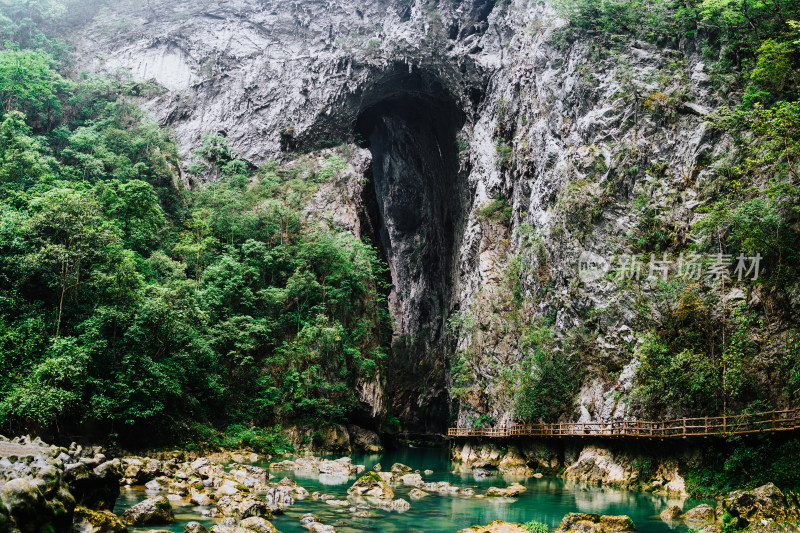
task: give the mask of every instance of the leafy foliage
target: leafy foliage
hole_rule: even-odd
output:
[[[769,483],[774,483],[784,491],[797,491],[800,471],[800,442],[795,439],[782,440],[765,436],[759,436],[754,439],[731,438],[726,442],[713,446],[704,454],[705,460],[689,467],[685,477],[688,492],[697,497],[711,497],[734,490],[748,490]]]
[[[487,201],[486,205],[476,210],[476,214],[479,219],[507,226],[511,223],[512,213],[512,208],[502,194],[498,194],[497,198]]]
[[[546,533],[550,530],[546,525],[535,521],[531,521],[522,525],[522,528],[531,533]]]
[[[41,32],[41,39],[21,41],[0,53],[0,227],[0,426],[12,431],[39,430],[68,432],[87,426],[130,443],[144,426],[160,428],[163,439],[184,439],[172,429],[189,426],[187,434],[220,446],[239,444],[270,451],[287,447],[275,425],[283,422],[344,421],[356,406],[356,384],[380,374],[391,333],[385,303],[385,269],[374,248],[349,234],[323,228],[301,212],[316,183],[334,178],[347,164],[342,156],[331,157],[315,175],[270,164],[258,170],[237,157],[221,134],[207,134],[191,159],[195,179],[214,177],[216,182],[187,192],[179,178],[177,150],[168,132],[149,122],[125,97],[136,90],[125,77],[65,79],[57,71],[69,55],[55,61],[48,51],[59,48]],[[23,25],[48,26],[27,20],[12,4],[1,6],[0,30],[16,36]],[[64,4],[52,1],[43,13]]]
[[[569,411],[568,407],[573,402],[581,382],[581,373],[576,371],[576,363],[565,350],[554,347],[551,329],[545,326],[531,331],[524,340],[523,348],[527,353],[522,365],[515,415],[521,420],[530,421],[541,420],[547,422],[554,421],[563,411]]]

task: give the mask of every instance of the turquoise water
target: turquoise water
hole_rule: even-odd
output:
[[[301,515],[312,512],[324,523],[335,526],[340,533],[374,532],[387,533],[454,533],[462,528],[498,520],[523,523],[534,520],[555,528],[566,513],[573,512],[608,514],[627,514],[633,519],[638,531],[652,533],[688,531],[681,523],[670,526],[659,519],[658,514],[668,506],[678,505],[686,509],[707,501],[678,499],[634,491],[621,490],[593,484],[569,483],[559,478],[523,479],[499,475],[478,480],[470,474],[452,474],[453,466],[448,457],[447,450],[439,449],[409,448],[378,455],[351,455],[354,464],[363,464],[369,469],[378,462],[387,470],[396,461],[420,470],[435,470],[432,476],[423,476],[425,481],[447,481],[456,486],[474,488],[477,495],[491,486],[503,487],[517,480],[527,487],[527,491],[515,499],[481,498],[432,494],[420,500],[408,499],[409,486],[393,485],[396,498],[405,498],[413,508],[403,513],[372,510],[374,518],[355,518],[347,511],[310,498],[298,501],[271,522],[283,533],[299,533],[308,531],[300,525]],[[312,493],[317,491],[332,495],[339,499],[347,499],[347,490],[355,480],[319,479],[318,475],[277,471],[273,475],[291,477]],[[210,528],[215,522],[200,519],[198,509],[179,501],[173,502],[177,523],[165,529],[181,533],[186,522],[196,520]],[[148,497],[143,490],[124,490],[115,508],[117,513]],[[133,531],[150,531],[150,527]]]

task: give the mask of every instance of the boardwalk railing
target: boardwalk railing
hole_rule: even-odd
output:
[[[696,418],[684,418],[655,422],[651,421],[623,420],[603,422],[538,424],[520,424],[506,427],[492,428],[450,428],[447,436],[458,437],[505,437],[524,436],[547,437],[629,437],[666,438],[785,431],[800,429],[800,408],[798,409],[746,414]]]

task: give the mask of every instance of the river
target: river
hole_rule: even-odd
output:
[[[478,495],[491,486],[504,487],[516,480],[527,487],[527,491],[515,499],[431,495],[420,500],[411,500],[408,496],[409,487],[394,484],[395,496],[411,502],[411,509],[402,513],[373,509],[374,518],[356,518],[344,509],[311,499],[300,500],[271,521],[281,533],[298,533],[308,531],[299,524],[303,513],[314,513],[323,523],[335,526],[340,533],[354,533],[368,531],[384,533],[453,533],[469,526],[487,524],[494,520],[524,523],[530,521],[541,522],[552,528],[556,528],[564,515],[570,512],[629,515],[640,532],[653,533],[680,532],[689,530],[682,523],[669,525],[659,519],[658,513],[672,505],[681,505],[685,510],[701,503],[710,503],[704,500],[684,500],[639,491],[623,490],[595,484],[571,483],[555,477],[536,479],[505,478],[501,475],[477,479],[471,474],[453,474],[453,466],[446,449],[408,448],[375,455],[351,455],[354,464],[363,464],[369,469],[379,462],[387,471],[393,463],[399,462],[419,470],[433,469],[434,475],[424,476],[425,481],[448,481],[457,487],[473,487]],[[289,476],[311,493],[318,491],[344,499],[355,478],[345,479],[291,472],[275,471],[277,477]],[[180,499],[173,502],[177,523],[161,529],[180,533],[187,522],[197,520],[210,529],[214,521],[200,518],[199,509]],[[150,496],[142,489],[123,490],[114,510],[119,514],[129,507]],[[150,531],[152,527],[129,529],[133,532]],[[268,467],[267,463],[256,466]]]

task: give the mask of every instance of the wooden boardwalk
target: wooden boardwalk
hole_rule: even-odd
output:
[[[623,437],[642,438],[675,438],[698,437],[800,430],[800,408],[796,409],[748,414],[695,418],[683,418],[660,421],[621,420],[604,422],[536,424],[520,424],[506,427],[490,428],[450,428],[447,434],[451,437],[483,437],[496,438],[521,436],[542,437],[592,437],[615,438]]]

